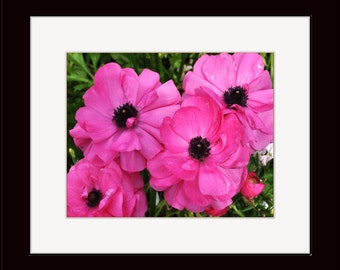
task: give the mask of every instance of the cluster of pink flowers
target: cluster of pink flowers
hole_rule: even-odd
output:
[[[158,73],[145,69],[138,76],[133,69],[127,68],[122,69],[117,63],[109,63],[100,68],[95,75],[94,84],[83,96],[85,106],[79,109],[76,114],[77,123],[70,133],[75,143],[84,152],[84,158],[73,166],[68,173],[68,194],[67,198],[68,216],[144,216],[147,209],[147,202],[143,187],[143,181],[139,172],[147,168],[151,174],[150,184],[153,189],[164,192],[164,198],[169,205],[179,210],[186,209],[193,212],[205,212],[210,215],[219,216],[225,214],[235,195],[240,191],[246,196],[251,198],[257,196],[263,189],[264,183],[253,181],[249,184],[248,179],[258,179],[248,176],[247,167],[251,153],[261,150],[273,141],[273,91],[269,73],[264,68],[262,57],[258,54],[243,53],[230,55],[224,53],[217,55],[204,55],[195,62],[193,71],[187,73],[183,82],[184,93],[182,97],[172,80],[162,84]],[[252,188],[251,184],[261,184],[261,188]]]

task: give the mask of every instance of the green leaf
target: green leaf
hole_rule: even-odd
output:
[[[90,56],[93,66],[93,68],[95,72],[97,71],[97,67],[101,54],[99,53],[89,53],[89,58]]]
[[[82,83],[80,84],[79,84],[73,87],[74,90],[76,91],[87,90],[89,86],[90,85],[86,83]]]
[[[93,85],[92,84],[92,82],[90,81],[85,77],[80,76],[76,74],[70,74],[72,75],[68,75],[67,78],[68,81],[74,81],[86,83],[89,86]]]
[[[113,59],[115,61],[119,64],[124,67],[131,67],[132,64],[128,55],[127,54],[119,53],[110,53],[110,55]]]
[[[170,58],[170,63],[173,69],[177,69],[178,70],[182,63],[182,54],[178,53],[174,54],[173,53],[171,57]]]
[[[157,217],[159,216],[161,211],[165,208],[166,208],[167,205],[165,200],[161,200],[156,207],[155,214],[156,218]]]
[[[273,171],[272,169],[268,169],[264,171],[263,178],[270,181],[271,183],[273,180]]]
[[[93,75],[92,74],[89,70],[84,60],[83,54],[81,53],[69,53],[68,55],[70,59],[76,63],[89,75],[91,79],[93,79]]]

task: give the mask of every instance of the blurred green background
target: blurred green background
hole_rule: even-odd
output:
[[[86,90],[93,85],[93,78],[98,68],[107,63],[112,62],[116,62],[123,68],[128,67],[132,68],[139,74],[145,68],[158,72],[162,83],[172,79],[181,93],[183,93],[182,82],[185,73],[192,68],[196,61],[203,53],[67,53],[67,131],[73,128],[76,123],[75,116],[76,111],[84,105],[82,97]],[[238,194],[233,198],[233,202],[225,216],[270,217],[274,216],[274,194],[273,171],[274,162],[273,158],[265,167],[260,163],[258,153],[254,153],[251,157],[248,167],[248,171],[255,171],[266,185],[265,190],[253,201],[248,201]],[[162,192],[157,192],[150,188],[148,181],[149,177],[149,172],[145,169],[142,173],[145,184],[145,190],[147,197],[149,206],[146,216],[156,216],[193,217],[208,216],[204,213],[192,213],[186,210],[180,211],[173,209],[164,201]],[[72,137],[67,133],[67,171],[78,160],[83,158],[83,154],[74,144]],[[274,53],[260,53],[265,63],[265,67],[270,73],[274,88]],[[211,55],[216,53],[207,53]]]

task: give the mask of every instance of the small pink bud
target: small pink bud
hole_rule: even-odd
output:
[[[228,209],[228,207],[225,208],[220,210],[217,210],[211,207],[207,207],[209,208],[205,209],[206,214],[214,216],[221,216],[227,213]]]
[[[126,127],[129,128],[130,128],[136,125],[137,123],[137,118],[133,117],[131,117],[127,119],[126,122]]]
[[[252,173],[249,173],[243,186],[241,189],[241,191],[242,195],[248,199],[252,199],[256,197],[264,190],[265,186],[265,184],[261,182],[261,181],[258,177],[255,172],[250,172]]]

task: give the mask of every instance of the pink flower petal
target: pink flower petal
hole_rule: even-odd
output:
[[[236,144],[232,144],[232,147],[228,147],[228,143],[229,143],[227,135],[222,133],[220,136],[220,140],[219,140],[211,146],[210,155],[211,153],[211,158],[217,162],[221,162],[225,160],[234,150],[237,146]]]
[[[228,184],[228,189],[224,196],[226,196],[229,198],[233,197],[235,194],[239,192],[243,182],[248,173],[246,165],[245,167],[231,169],[222,165],[220,165],[219,169],[221,170],[226,177],[226,180]]]
[[[100,188],[104,190],[111,190],[111,194],[115,193],[118,189],[119,191],[122,181],[123,175],[121,169],[116,164],[117,168],[118,169],[116,169],[105,167],[100,170],[102,174],[100,180]],[[114,160],[113,163],[116,163]]]
[[[260,76],[264,69],[264,63],[262,58],[259,54],[251,53],[241,53],[239,54],[235,54],[233,55],[233,59],[237,66],[236,82],[237,83],[235,84],[240,86],[244,84],[248,84]]]
[[[89,145],[92,141],[90,137],[86,131],[80,127],[81,126],[77,123],[74,128],[69,131],[70,136],[73,137],[73,138],[75,145],[84,151],[84,149],[88,148]]]
[[[116,193],[112,195],[106,209],[112,216],[117,217],[122,217],[124,216],[123,207],[123,196],[122,192],[116,192]]]
[[[270,131],[266,125],[259,116],[259,115],[260,114],[256,113],[250,109],[249,109],[245,111],[246,118],[249,125],[252,129],[253,130],[259,130],[263,132],[269,133]]]
[[[219,132],[222,116],[222,114],[217,105],[213,100],[209,98],[199,97],[193,97],[182,102],[182,107],[190,107],[190,106],[194,107],[199,108],[200,112],[200,117],[196,121],[196,125],[198,125],[200,131],[200,135],[205,138],[209,138],[211,143],[215,142],[219,137]]]
[[[231,155],[235,152],[238,147],[244,145],[248,142],[245,137],[244,131],[244,127],[239,120],[236,113],[230,113],[225,116],[222,122],[221,128],[220,133],[221,131],[220,140],[216,144],[212,145],[211,149],[211,153],[216,161],[220,162],[224,162]]]
[[[226,167],[229,168],[235,168],[240,167],[247,166],[250,156],[250,150],[248,146],[246,146],[238,145],[238,146],[235,151],[230,155],[228,157],[222,164]]]
[[[115,108],[127,102],[126,98],[124,94],[124,91],[121,85],[121,73],[122,69],[118,64],[114,63],[108,63],[98,69],[94,77],[94,84],[97,91],[103,91],[108,96],[110,103]]]
[[[158,98],[152,103],[145,107],[143,111],[149,111],[153,109],[171,105],[177,104],[180,102],[181,98],[180,94],[177,88],[172,80],[170,80],[161,85],[155,90],[157,94]]]
[[[193,107],[185,107],[180,109],[174,114],[172,127],[176,133],[186,140],[186,141],[190,142],[191,139],[201,135],[201,131],[200,126],[196,123],[198,123],[202,120],[200,120],[201,116],[201,112],[199,108]]]
[[[72,179],[71,172],[69,172],[67,180],[67,205],[70,206],[73,210],[76,206],[77,209],[74,209],[77,211],[70,211],[71,213],[74,212],[73,216],[74,215],[81,210],[82,214],[86,214],[87,210],[85,206],[84,205],[84,200],[81,196],[83,190],[83,186],[79,185],[79,183],[75,177],[76,177],[75,173],[73,178]]]
[[[218,200],[216,199],[212,201],[211,205],[216,211],[220,211],[225,213],[226,212],[226,208],[233,202],[231,198],[227,196],[223,196],[226,197],[222,200]]]
[[[75,117],[79,124],[84,130],[88,132],[89,135],[94,142],[100,142],[106,139],[114,133],[117,129],[110,118],[103,116],[96,111],[88,107],[81,107],[76,113]]]
[[[136,198],[135,194],[131,194],[131,197],[127,199],[125,196],[124,205],[124,209],[123,216],[127,217],[128,216],[132,216],[136,203]],[[124,196],[126,194],[125,192]]]
[[[221,54],[217,55],[211,56],[206,60],[202,66],[202,70],[206,79],[215,86],[223,92],[232,86],[235,86],[235,66],[232,55],[226,54]]]
[[[163,124],[161,128],[161,136],[163,140],[162,140],[166,148],[170,151],[175,153],[176,152],[181,152],[179,153],[187,152],[189,147],[189,143],[186,141],[173,130],[172,125],[173,121],[171,118],[167,117],[163,120]]]
[[[82,189],[86,186],[89,190],[90,189],[95,185],[99,178],[98,174],[97,169],[94,165],[90,163],[86,160],[84,159],[80,159],[70,170],[70,172],[74,170],[77,181],[72,183],[75,183],[76,185],[80,184],[80,189]]]
[[[199,185],[200,191],[204,194],[214,196],[222,196],[227,194],[231,196],[235,195],[239,187],[239,183],[241,182],[241,178],[244,168],[238,169],[222,168],[221,166],[217,167],[208,166],[207,164],[203,163],[200,167],[199,177],[198,182],[199,180]]]
[[[135,104],[136,102],[139,85],[139,80],[138,76],[134,70],[130,68],[126,68],[122,70],[121,75],[121,82],[124,92],[127,101],[131,104]]]
[[[84,102],[87,107],[90,107],[95,110],[99,113],[106,117],[111,118],[114,110],[114,108],[110,101],[108,93],[106,91],[102,91],[102,88],[98,87],[98,89],[94,86],[87,90],[83,96]]]
[[[135,195],[136,200],[134,209],[132,215],[134,217],[144,217],[147,210],[148,204],[147,206],[147,201],[145,193],[141,190],[136,192]]]
[[[146,168],[146,161],[142,154],[137,151],[132,151],[128,152],[122,152],[120,155],[121,166],[125,171],[132,172],[137,172],[141,171]]]
[[[164,166],[175,176],[184,180],[190,181],[194,180],[198,172],[199,165],[199,161],[189,157],[187,152],[183,154],[179,155],[179,154],[174,155],[170,154],[164,156],[163,161]]]
[[[274,94],[272,89],[268,90],[265,90],[254,92],[248,95],[248,99],[247,103],[248,107],[252,109],[255,112],[260,112],[269,110],[273,109]]]
[[[124,177],[122,183],[123,188],[124,192],[124,216],[131,216],[136,203],[135,189],[133,185],[132,184],[130,175],[126,173],[124,173]]]
[[[94,162],[95,159],[98,158],[105,164],[107,164],[111,162],[118,154],[117,152],[110,150],[112,145],[113,143],[114,145],[114,141],[112,137],[109,137],[108,139],[98,143],[92,144],[91,148],[86,152],[84,152],[86,158]]]
[[[223,195],[227,193],[229,189],[229,184],[226,177],[218,168],[205,165],[205,163],[201,163],[198,179],[199,183],[199,188],[202,194],[214,196],[218,196]]]
[[[145,109],[143,108],[147,108],[157,100],[158,96],[156,92],[157,91],[150,91],[146,93],[145,93],[136,104],[136,106],[135,106],[138,111],[141,112]]]
[[[141,149],[140,151],[143,156],[147,159],[151,159],[152,158],[158,153],[162,150],[163,150],[163,146],[151,135],[145,131],[141,128],[137,128],[139,129],[136,129],[136,134],[137,132],[141,145]]]
[[[183,89],[186,91],[183,93],[194,96],[198,95],[202,95],[207,94],[205,95],[211,96],[212,94],[216,94],[215,95],[211,97],[222,97],[225,90],[226,89],[220,89],[216,87],[216,86],[212,84],[203,77],[200,75],[196,74],[196,72],[191,72],[189,71],[185,76],[183,82]]]
[[[202,67],[207,59],[209,58],[209,55],[207,54],[205,54],[200,57],[199,57],[195,63],[193,68],[194,72],[195,73],[199,75],[204,76],[202,69]]]
[[[180,179],[173,175],[169,175],[171,176],[161,178],[151,177],[150,182],[151,187],[156,190],[159,191],[163,191],[172,186],[176,184],[181,181]]]
[[[129,174],[131,178],[131,182],[135,190],[143,189],[144,185],[143,179],[140,174],[139,172],[137,173],[129,173]]]
[[[165,178],[171,175],[171,172],[167,170],[165,166],[164,165],[163,161],[164,157],[168,154],[165,152],[161,152],[154,157],[154,158],[147,160],[147,167],[150,172],[151,175],[156,178]]]
[[[269,143],[273,142],[273,134],[270,134],[262,132],[258,130],[253,130],[254,140],[251,140],[250,143],[251,147],[255,150],[263,150]]]
[[[180,203],[178,199],[178,196],[184,196],[182,192],[180,187],[181,183],[180,183],[171,187],[164,192],[164,197],[168,204],[175,208],[179,210],[183,210],[184,208],[185,207],[181,204]]]
[[[182,185],[187,201],[185,205],[184,202],[182,202],[189,211],[197,212],[201,212],[205,210],[205,209],[211,202],[212,201],[210,196],[203,195],[200,191],[197,181],[188,181],[183,183]]]
[[[265,123],[265,124],[267,128],[268,134],[273,134],[274,130],[274,126],[273,122],[274,120],[273,109],[271,110],[260,112],[258,114],[259,120],[260,118],[262,122]]]
[[[141,122],[139,118],[138,127],[142,129],[155,138],[160,142],[162,142],[162,140],[160,134],[160,128],[158,127],[151,126],[151,125],[144,122]]]
[[[163,119],[168,116],[172,117],[177,110],[178,110],[180,106],[178,105],[172,105],[168,106],[162,107],[145,112],[145,111],[140,113],[138,120],[139,121],[158,128],[162,125]]]
[[[144,69],[139,76],[139,88],[138,90],[136,103],[138,104],[146,93],[147,93],[151,90],[156,88],[160,83],[160,78],[159,74],[148,69]]]
[[[100,202],[98,206],[98,210],[101,211],[105,210],[108,206],[110,202],[112,196],[114,196],[114,193],[118,190],[116,189],[109,189],[107,190],[106,191],[104,195],[103,193],[103,197]]]
[[[269,72],[266,70],[264,70],[257,78],[253,80],[248,84],[249,94],[255,91],[263,90],[272,89],[272,84]]]
[[[114,134],[113,134],[112,138],[115,143],[111,146],[112,151],[123,152],[129,152],[135,150],[141,150],[141,144],[139,138],[134,129],[127,129],[121,128],[123,129],[118,129],[118,131]]]

